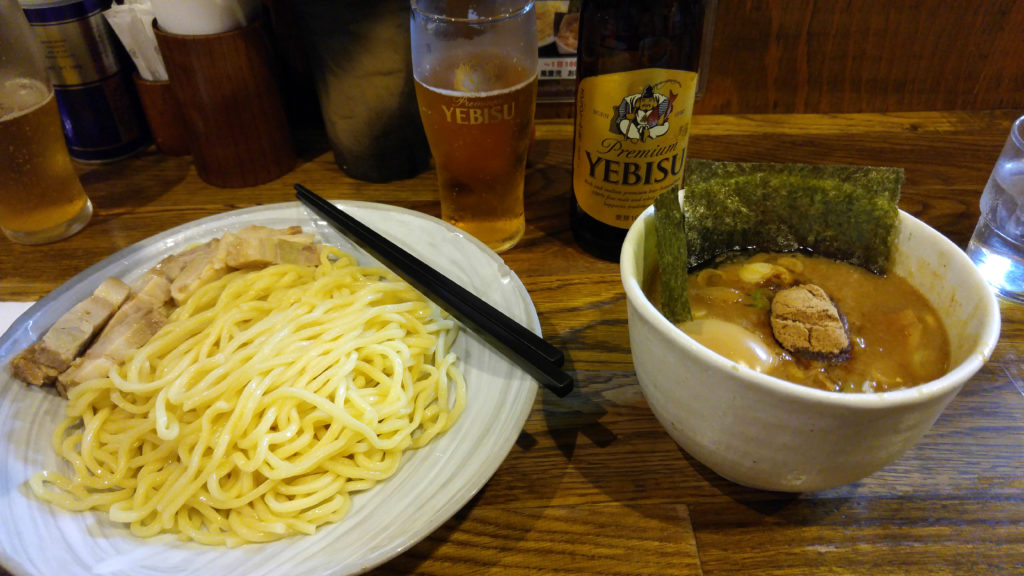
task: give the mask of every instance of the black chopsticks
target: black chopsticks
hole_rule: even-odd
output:
[[[562,352],[534,333],[420,260],[301,184],[296,184],[297,197],[304,204],[322,217],[335,228],[410,284],[484,339],[487,343],[512,360],[556,395],[563,397],[573,389],[573,378],[561,369],[564,359]]]

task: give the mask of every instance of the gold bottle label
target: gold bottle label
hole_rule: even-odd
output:
[[[697,83],[697,73],[681,70],[653,68],[593,76],[581,80],[578,88],[573,171],[573,188],[577,203],[590,216],[610,226],[626,228],[664,191],[679,188],[682,179],[690,121]]]

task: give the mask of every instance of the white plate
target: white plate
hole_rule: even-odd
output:
[[[408,453],[395,476],[369,490],[354,495],[351,511],[340,523],[324,526],[315,535],[292,537],[269,544],[252,544],[233,549],[180,542],[171,534],[143,540],[132,536],[126,527],[112,523],[101,512],[71,513],[35,499],[25,482],[37,470],[62,466],[50,445],[53,428],[62,418],[64,402],[53,393],[14,382],[6,368],[8,359],[40,336],[55,319],[111,275],[130,281],[168,254],[253,223],[277,227],[297,224],[317,232],[323,240],[358,256],[361,262],[374,262],[297,202],[239,210],[209,217],[168,231],[127,248],[82,272],[25,312],[0,339],[0,551],[0,564],[15,574],[108,574],[112,575],[259,574],[351,574],[366,571],[404,552],[454,515],[485,484],[509,452],[530,413],[538,383],[464,329],[455,348],[462,361],[468,389],[466,410],[453,428],[424,448]],[[446,223],[415,211],[364,202],[337,202],[339,206],[540,335],[540,323],[530,297],[517,276],[489,248]]]

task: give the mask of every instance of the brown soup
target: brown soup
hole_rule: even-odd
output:
[[[846,392],[881,392],[910,387],[938,378],[950,369],[950,344],[942,321],[931,305],[909,282],[895,274],[879,276],[859,267],[819,256],[797,253],[760,253],[752,255],[732,255],[721,263],[689,273],[689,291],[693,320],[679,327],[700,343],[724,356],[758,371],[793,382],[824,390]],[[846,320],[850,340],[849,352],[843,360],[815,359],[792,353],[781,346],[775,338],[770,320],[772,298],[781,290],[799,284],[815,284],[824,290]],[[653,303],[661,307],[657,288],[659,280],[655,275],[647,292]]]

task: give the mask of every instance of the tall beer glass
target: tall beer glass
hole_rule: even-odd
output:
[[[499,252],[516,245],[525,230],[523,189],[536,100],[538,64],[536,18],[532,0],[411,0],[411,37],[414,78],[420,114],[435,163],[439,182],[442,217]]]
[[[0,228],[11,241],[26,244],[40,244],[68,237],[84,227],[92,216],[92,206],[78,178],[70,159],[53,90],[47,73],[42,46],[31,30],[17,0],[0,0]]]

